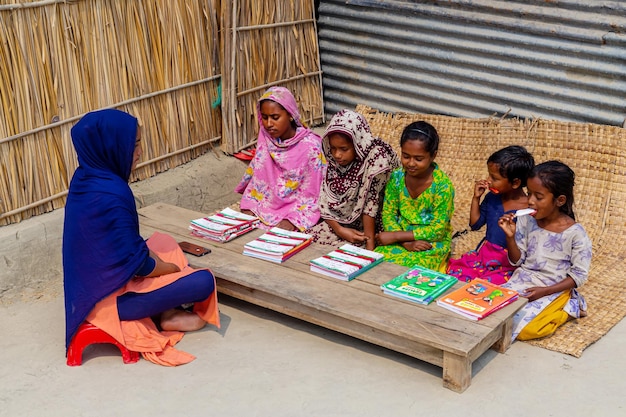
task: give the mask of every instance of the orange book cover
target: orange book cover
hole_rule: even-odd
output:
[[[485,280],[479,278],[465,284],[461,287],[441,297],[437,300],[437,304],[445,308],[465,316],[473,320],[479,320],[516,300],[519,296],[516,291],[492,284]]]

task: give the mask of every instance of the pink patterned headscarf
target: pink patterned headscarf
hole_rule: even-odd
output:
[[[267,227],[276,226],[282,219],[287,219],[300,230],[304,230],[316,224],[320,217],[318,202],[321,183],[326,171],[326,161],[323,154],[320,136],[303,125],[296,100],[290,91],[283,87],[272,87],[258,100],[257,109],[259,124],[259,134],[256,153],[235,191],[242,194],[241,208],[253,211]],[[259,104],[264,100],[271,100],[281,105],[293,118],[297,126],[295,136],[280,141],[271,137],[263,126]]]
[[[257,118],[259,122],[259,125],[264,131],[263,126],[260,108],[261,102],[265,100],[270,100],[280,104],[293,118],[297,126],[307,127],[305,123],[301,119],[301,117],[297,103],[293,95],[286,87],[275,86],[269,88],[259,99],[257,102]]]

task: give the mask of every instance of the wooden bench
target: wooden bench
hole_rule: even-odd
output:
[[[243,245],[261,234],[262,230],[256,230],[225,244],[216,243],[191,236],[188,227],[190,220],[207,215],[202,213],[160,203],[139,209],[142,236],[148,237],[155,231],[167,233],[179,241],[192,241],[212,249],[212,253],[203,257],[188,256],[193,267],[209,267],[216,276],[219,292],[400,352],[443,368],[443,386],[457,392],[463,392],[471,383],[472,363],[491,347],[502,353],[511,345],[512,315],[526,303],[526,299],[521,299],[481,321],[475,322],[441,308],[434,304],[424,306],[382,294],[380,284],[405,271],[405,267],[389,263],[379,265],[350,282],[345,282],[310,272],[308,261],[329,251],[329,246],[312,245],[282,264],[276,264],[242,255]]]

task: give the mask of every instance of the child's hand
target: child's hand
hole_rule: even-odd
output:
[[[413,241],[401,243],[406,250],[411,251],[424,251],[432,249],[432,245],[429,242],[420,240],[417,241]]]
[[[509,213],[504,215],[498,220],[498,224],[504,232],[507,237],[511,238],[515,236],[516,228],[516,224],[514,220],[514,213]]]
[[[531,287],[526,289],[523,293],[520,293],[520,295],[526,298],[528,298],[528,301],[531,302],[550,294],[546,294],[546,287]]]
[[[381,232],[377,234],[376,233],[375,239],[377,244],[380,245],[389,245],[397,242],[394,232]]]
[[[487,180],[477,180],[476,182],[475,180],[474,193],[474,198],[478,198],[489,188],[489,184]]]
[[[368,238],[364,233],[352,228],[345,227],[341,227],[336,233],[340,238],[349,242],[359,244],[368,241]]]

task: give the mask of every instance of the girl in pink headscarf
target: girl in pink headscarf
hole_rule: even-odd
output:
[[[316,224],[320,218],[318,203],[321,183],[326,171],[326,162],[322,149],[321,138],[302,123],[295,98],[288,89],[281,87],[272,87],[265,92],[257,103],[257,113],[260,127],[256,153],[235,191],[243,194],[240,206],[242,211],[257,215],[266,227],[279,227],[289,230],[304,230]]]

